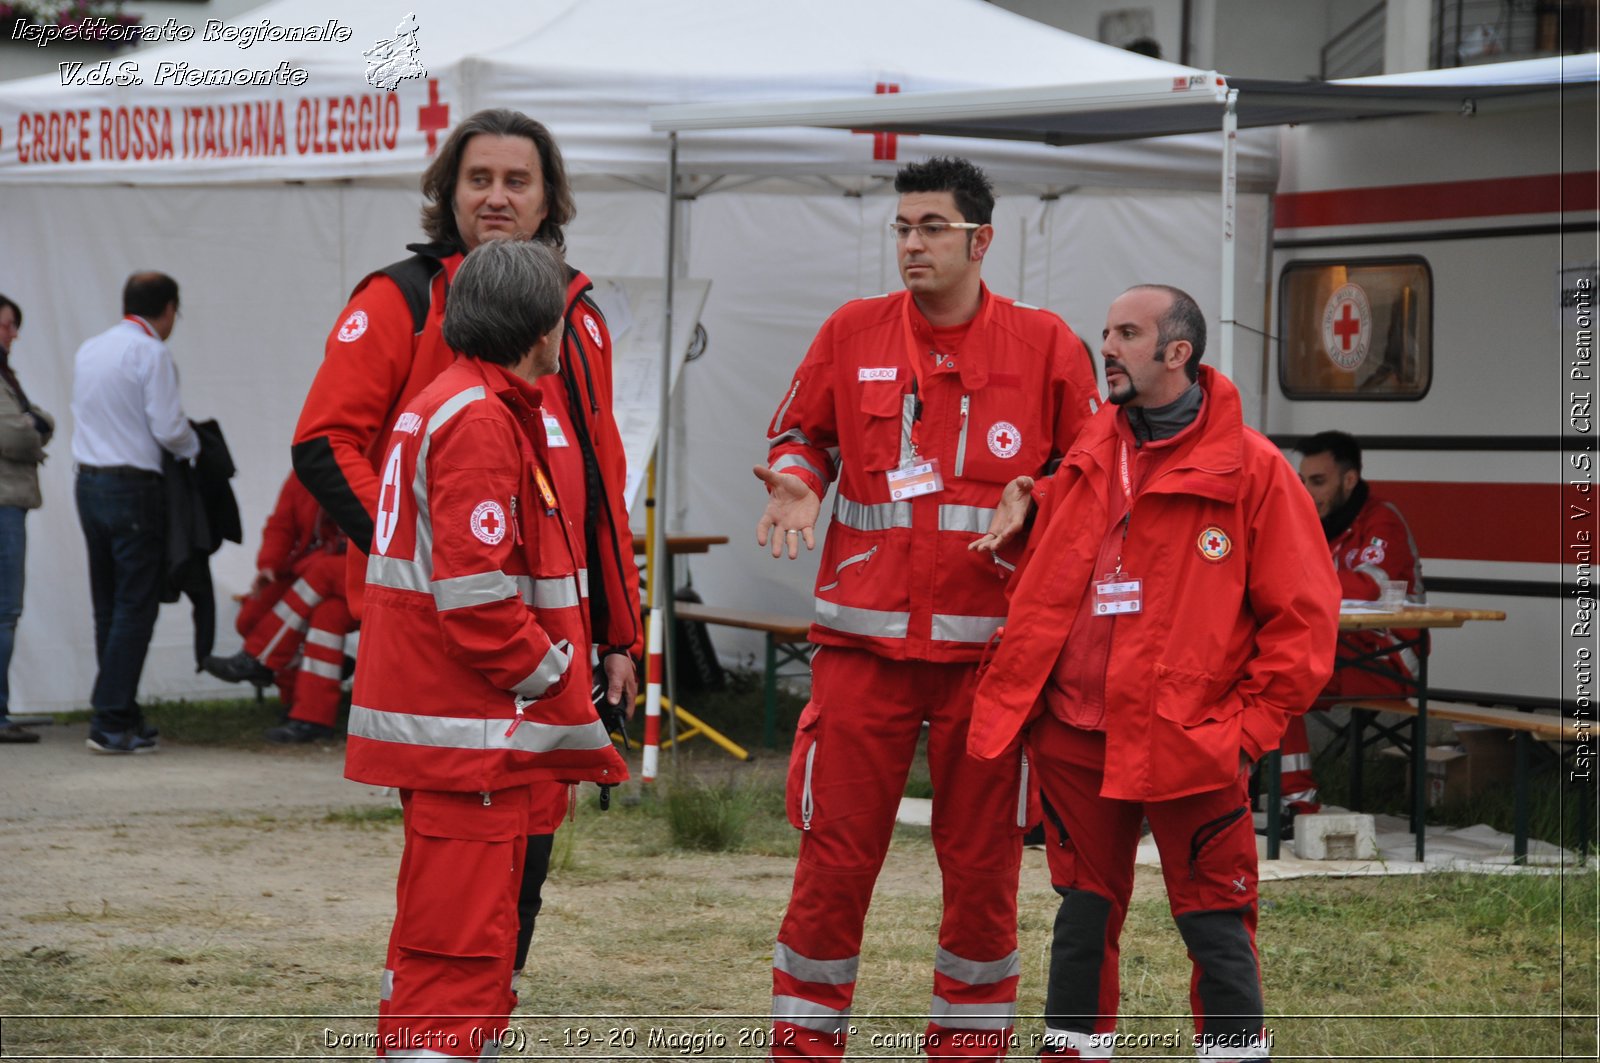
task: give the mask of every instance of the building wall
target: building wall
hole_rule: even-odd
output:
[[[1107,16],[1123,12],[1140,12],[1147,15],[1161,49],[1161,58],[1235,76],[1298,80],[1320,76],[1321,48],[1328,40],[1373,7],[1376,0],[1229,0],[1189,0],[1191,28],[1189,56],[1183,56],[1183,0],[993,0],[995,5],[1077,35],[1099,41]]]

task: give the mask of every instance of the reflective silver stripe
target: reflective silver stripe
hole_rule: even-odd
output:
[[[322,601],[324,596],[318,592],[308,583],[303,579],[297,579],[291,588],[291,592],[295,594],[304,604],[308,610],[314,607]]]
[[[571,577],[560,577],[541,579],[518,575],[515,579],[522,602],[536,608],[547,609],[574,608],[580,604],[579,583]]]
[[[940,505],[939,510],[939,531],[944,532],[967,533],[981,535],[986,533],[995,513],[994,508],[959,505]]]
[[[935,1025],[955,1029],[1002,1030],[1015,1026],[1016,1006],[1015,1001],[974,1004],[953,1004],[934,994],[930,1010],[930,1022]]]
[[[345,637],[344,642],[344,652],[346,656],[353,657],[357,656],[360,636],[359,630],[348,633]]]
[[[413,485],[413,493],[417,511],[415,530],[414,564],[419,568],[425,590],[431,582],[433,535],[426,471],[433,433],[473,402],[486,398],[486,389],[480,385],[463,390],[441,404],[427,423],[415,463]]]
[[[566,672],[573,655],[570,643],[565,639],[551,646],[543,659],[533,672],[511,688],[513,692],[531,698],[537,698],[558,682]]]
[[[566,726],[526,720],[506,738],[509,719],[459,718],[389,712],[352,705],[349,718],[349,734],[362,738],[405,745],[477,750],[516,750],[532,752],[549,752],[559,750],[595,750],[609,747],[612,740],[598,720],[583,724]]]
[[[1312,766],[1312,759],[1309,753],[1296,753],[1298,754],[1282,755],[1280,759],[1280,772],[1310,771]]]
[[[872,504],[858,502],[836,494],[832,520],[859,531],[880,532],[895,528],[912,528],[912,507],[909,501]]]
[[[912,433],[916,416],[916,396],[908,393],[902,397],[900,454],[900,466],[904,467],[913,463],[915,453],[912,441]]]
[[[1116,1036],[1114,1032],[1099,1034],[1054,1029],[1047,1026],[1044,1030],[1042,1040],[1044,1045],[1056,1049],[1066,1049],[1075,1050],[1080,1060],[1109,1060],[1113,1058],[1113,1048]]]
[[[815,598],[815,613],[818,624],[838,631],[870,637],[903,638],[907,635],[909,624],[909,613],[868,609],[840,605],[820,598]]]
[[[581,568],[577,570],[577,578],[580,589],[580,593],[582,597],[588,597],[590,593],[588,568]]]
[[[502,572],[497,571],[433,580],[430,587],[437,609],[441,612],[499,602],[520,597],[516,582]]]
[[[787,469],[796,467],[801,468],[811,473],[824,483],[829,482],[829,477],[823,472],[802,457],[796,454],[786,454],[771,462],[770,469],[774,472],[782,472]]]
[[[301,672],[316,676],[336,682],[342,680],[342,665],[323,661],[303,655],[299,668]]]
[[[307,624],[307,618],[298,613],[288,602],[281,599],[274,607],[272,611],[283,623],[286,627],[297,630],[303,630]]]
[[[774,1022],[785,1022],[821,1033],[832,1034],[845,1033],[848,1024],[849,1010],[836,1010],[798,997],[774,995],[772,1017]]]
[[[781,942],[775,944],[773,964],[774,968],[803,981],[833,985],[850,984],[856,982],[860,956],[831,960],[818,960],[809,958],[795,952]]]
[[[1306,790],[1280,795],[1281,806],[1285,807],[1289,804],[1296,801],[1307,802],[1315,802],[1319,793],[1315,787]]]
[[[310,644],[334,650],[343,650],[345,639],[344,635],[315,628],[311,628],[307,633],[305,641]]]
[[[1004,617],[969,616],[946,614],[933,614],[931,626],[931,638],[936,641],[987,643],[993,635],[1004,623]]]
[[[934,971],[969,985],[991,985],[1020,974],[1020,954],[1015,950],[1007,956],[995,961],[976,961],[967,959],[940,947],[936,953]],[[992,1008],[1000,1005],[983,1005]]]
[[[405,559],[375,554],[368,557],[366,577],[367,584],[392,589],[426,594],[430,592],[430,582],[428,569],[424,565]]]
[[[782,445],[792,443],[810,447],[811,441],[800,428],[792,428],[772,438],[769,442],[769,449]]]
[[[430,436],[457,413],[471,402],[484,399],[488,396],[485,387],[478,385],[463,390],[445,401],[435,412],[426,425],[426,434]]]
[[[380,985],[380,1001],[388,1001],[392,998],[394,983],[394,971],[391,969],[385,969],[382,974]]]
[[[835,579],[829,584],[819,587],[818,591],[829,591],[838,587],[840,582],[839,576],[844,570],[852,565],[869,561],[878,549],[877,545],[865,551],[846,558],[835,567]]]

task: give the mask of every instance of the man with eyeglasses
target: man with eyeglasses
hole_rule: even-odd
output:
[[[980,657],[1003,621],[1007,582],[1021,548],[980,555],[967,546],[986,532],[1005,484],[1017,476],[1043,475],[1057,464],[1099,403],[1088,349],[1055,314],[992,294],[981,280],[981,264],[994,239],[992,186],[980,169],[964,159],[935,158],[897,173],[898,210],[890,226],[906,291],[849,302],[823,324],[770,425],[769,467],[754,470],[771,494],[756,537],[776,557],[814,548],[814,526],[829,483],[838,485],[816,588],[812,698],[799,723],[789,772],[788,815],[803,834],[793,890],[774,953],[773,1058],[836,1059],[845,1051],[865,915],[922,728],[928,726],[928,762],[934,790],[931,830],[945,885],[926,1046],[929,1057],[1001,1058],[1014,1023],[1017,978],[1016,897],[1022,835],[1030,820],[1025,757],[986,763],[967,757],[964,747]]]

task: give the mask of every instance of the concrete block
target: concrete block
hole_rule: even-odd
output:
[[[1297,816],[1294,820],[1293,852],[1297,858],[1307,860],[1351,860],[1376,858],[1378,853],[1375,837],[1374,817],[1370,814],[1350,813],[1323,813]]]

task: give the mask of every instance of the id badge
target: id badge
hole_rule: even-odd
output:
[[[899,501],[942,491],[944,487],[937,457],[929,460],[890,471],[886,474],[892,500]]]
[[[547,412],[543,414],[543,419],[546,435],[547,446],[553,448],[569,446],[569,442],[558,419]]]
[[[1093,584],[1093,613],[1097,616],[1137,613],[1142,612],[1142,579],[1123,573],[1116,573],[1107,575]]]

